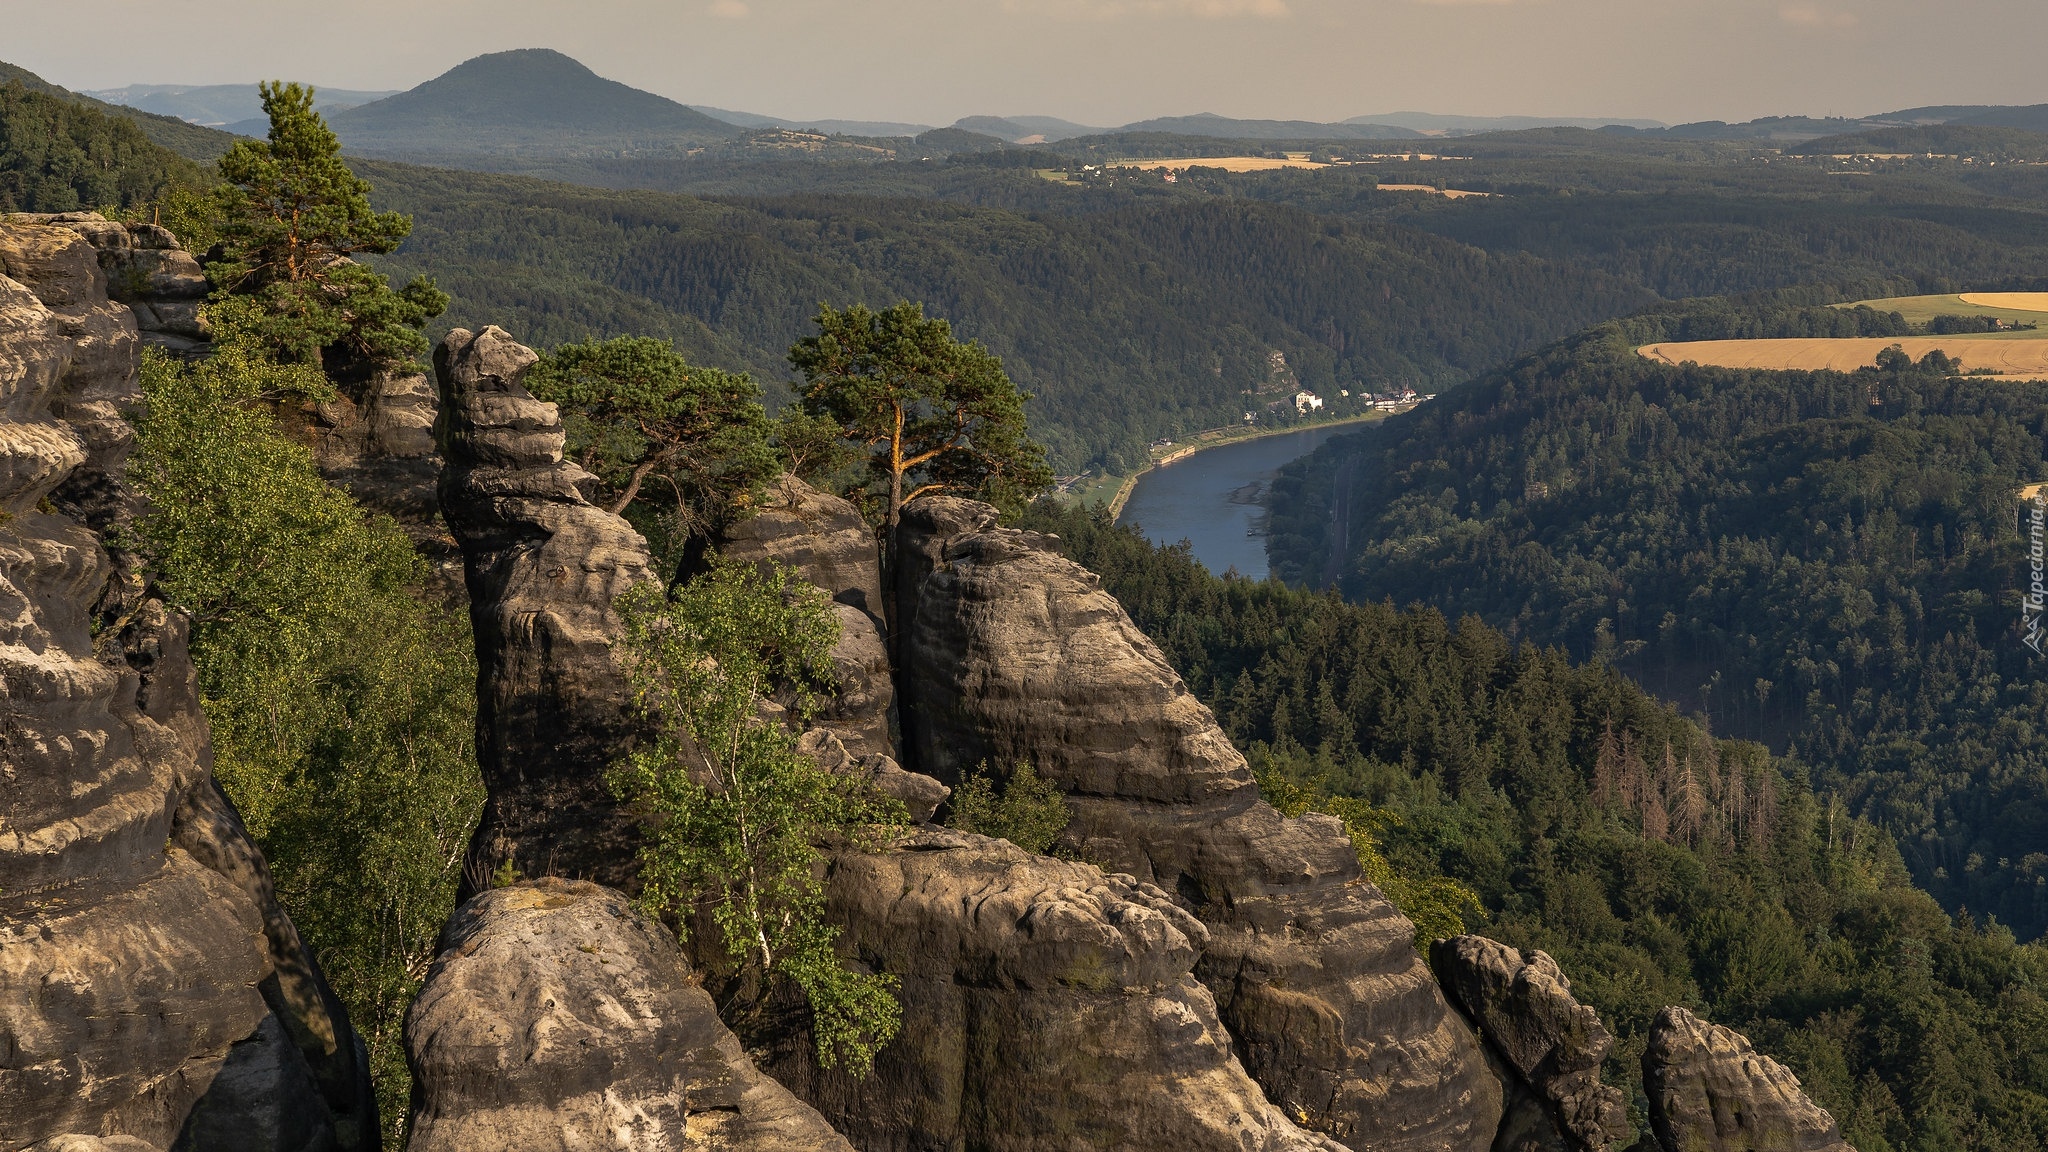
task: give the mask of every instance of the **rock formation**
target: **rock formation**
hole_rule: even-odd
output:
[[[965,1147],[1037,1152],[1083,1148],[1170,1148],[1182,1152],[1340,1152],[1341,1145],[1301,1130],[1265,1098],[1237,1060],[1208,990],[1190,974],[1208,933],[1157,888],[1086,865],[1030,855],[1007,841],[927,828],[880,854],[842,854],[835,859],[829,885],[831,920],[843,927],[842,943],[864,967],[899,978],[903,1032],[881,1055],[866,1082],[815,1069],[802,1036],[773,1068],[867,1152],[892,1152]]]
[[[1461,1008],[1512,1075],[1517,1092],[1512,1093],[1503,1133],[1512,1137],[1509,1146],[1561,1147],[1578,1152],[1601,1152],[1629,1134],[1625,1099],[1621,1091],[1600,1082],[1600,1067],[1613,1042],[1594,1009],[1575,1001],[1569,981],[1549,955],[1540,951],[1522,952],[1484,937],[1467,935],[1434,942],[1431,959],[1449,997]]]
[[[166,234],[126,228],[97,251],[78,231],[92,220],[0,223],[0,776],[9,786],[0,828],[0,1149],[206,1146],[222,1132],[249,1148],[374,1148],[379,1133],[361,1045],[274,895],[265,864],[215,783],[182,618],[149,593],[132,557],[107,548],[100,537],[134,512],[120,469],[133,440],[121,413],[137,401],[137,312],[108,299],[107,252],[141,252],[128,267],[179,270]]]
[[[1213,993],[1246,1067],[1276,1103],[1357,1149],[1486,1149],[1502,1117],[1503,1093],[1470,1029],[1451,1010],[1411,943],[1412,927],[1365,879],[1339,821],[1315,815],[1287,821],[1261,800],[1242,757],[1094,575],[1067,560],[1042,536],[994,527],[994,508],[952,498],[926,498],[907,508],[899,543],[897,620],[904,631],[903,722],[915,769],[952,783],[982,760],[997,768],[1023,759],[1065,790],[1074,817],[1062,841],[1082,857],[1157,885],[1185,902],[1206,925],[1211,940],[1195,971]]]
[[[1652,1132],[1663,1152],[1855,1152],[1841,1136],[1834,1119],[1805,1095],[1795,1074],[1770,1058],[1757,1053],[1742,1034],[1701,1020],[1683,1007],[1666,1007],[1654,1021],[1643,1058],[1644,1089],[1649,1100]]]
[[[434,438],[438,402],[434,385],[423,373],[382,369],[356,387],[314,407],[308,430],[317,466],[328,480],[346,487],[357,500],[400,521],[431,556],[453,550],[444,533],[429,528],[437,511],[437,483],[442,464]]]
[[[773,561],[793,568],[831,597],[842,632],[833,654],[840,692],[822,711],[820,725],[836,733],[855,755],[893,754],[894,690],[875,536],[852,503],[819,492],[795,477],[785,475],[769,485],[764,505],[730,531],[720,550],[727,559],[750,563]]]
[[[636,913],[621,894],[591,883],[545,879],[481,893],[457,910],[444,932],[437,960],[405,1021],[416,1087],[408,1152],[551,1152],[601,1148],[632,1152],[664,1152],[683,1148],[748,1152],[853,1152],[818,1114],[754,1068],[692,974],[670,931]]]
[[[621,629],[612,603],[630,586],[653,578],[646,542],[622,519],[592,506],[579,487],[593,478],[563,456],[564,435],[555,405],[535,400],[519,381],[538,357],[497,327],[452,331],[434,353],[441,400],[437,438],[445,465],[438,492],[443,517],[462,549],[479,669],[479,761],[489,797],[471,849],[463,895],[473,894],[503,865],[524,876],[567,876],[629,888],[636,838],[602,780],[605,769],[632,734],[628,688],[609,645]]]
[[[855,756],[834,732],[820,727],[804,733],[799,739],[798,750],[810,756],[831,773],[865,778],[877,791],[902,803],[910,820],[915,823],[929,822],[952,790],[931,777],[904,771],[892,757],[880,752]]]
[[[142,344],[158,346],[177,355],[191,356],[205,350],[210,335],[199,310],[211,288],[197,260],[181,246],[171,231],[156,225],[112,222],[94,211],[53,214],[18,214],[8,217],[11,221],[63,227],[83,237],[95,250],[96,260],[106,277],[107,297],[128,307],[133,316]]]

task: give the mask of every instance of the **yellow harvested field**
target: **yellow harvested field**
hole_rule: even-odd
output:
[[[1469,197],[1487,197],[1495,194],[1476,191],[1452,189],[1439,189],[1432,185],[1414,184],[1390,184],[1383,183],[1378,185],[1380,191],[1409,191],[1440,195],[1453,199]]]
[[[2048,313],[2048,292],[2000,292],[1996,293],[1966,293],[1959,297],[1963,302],[1978,307]]]
[[[1175,159],[1128,159],[1112,161],[1107,166],[1135,168],[1150,171],[1163,168],[1173,171],[1181,171],[1196,166],[1221,169],[1230,172],[1249,172],[1291,168],[1322,169],[1329,165],[1303,159],[1236,156]]]
[[[1732,340],[1660,343],[1642,346],[1637,352],[1647,358],[1674,365],[1690,361],[1709,366],[1782,370],[1822,370],[1850,371],[1873,365],[1880,350],[1896,345],[1915,360],[1938,348],[1961,363],[1963,371],[1989,369],[2010,380],[2048,380],[2048,338],[2018,339],[1984,339],[1967,336],[1945,337]]]
[[[2016,324],[2040,323],[2048,317],[2048,293],[1969,293],[1885,298],[1865,300],[1834,307],[1847,308],[1862,305],[1884,312],[1898,312],[1909,324],[1924,325],[1939,315],[1992,316]],[[2029,303],[2013,304],[2004,301],[2020,301]]]

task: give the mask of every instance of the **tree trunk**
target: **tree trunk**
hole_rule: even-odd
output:
[[[614,515],[622,515],[623,511],[636,496],[644,480],[658,464],[658,458],[650,458],[636,467],[627,486],[613,504],[605,510]]]

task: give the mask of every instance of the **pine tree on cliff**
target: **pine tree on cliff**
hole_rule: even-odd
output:
[[[338,139],[312,107],[313,89],[298,84],[265,82],[260,91],[270,126],[267,141],[238,141],[219,162],[221,258],[207,267],[218,292],[208,316],[251,334],[283,359],[319,365],[332,350],[366,364],[405,362],[422,358],[429,347],[418,329],[445,309],[449,298],[425,278],[416,278],[400,290],[351,256],[392,252],[411,231],[411,219],[397,212],[376,213],[367,199],[371,187],[342,163]]]
[[[801,405],[808,415],[833,421],[843,437],[865,451],[870,499],[881,501],[890,553],[903,506],[922,495],[940,492],[982,499],[1016,508],[1046,489],[1052,480],[1042,447],[1027,437],[1022,394],[1005,373],[1000,360],[976,342],[957,341],[945,319],[925,318],[921,304],[904,302],[877,313],[857,304],[842,311],[823,305],[816,318],[820,334],[798,341],[788,358],[805,379]]]

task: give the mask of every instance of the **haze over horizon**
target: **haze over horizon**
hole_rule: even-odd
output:
[[[855,6],[826,0],[590,0],[573,6],[529,0],[363,0],[350,6],[351,24],[378,31],[376,54],[346,54],[329,7],[244,0],[108,0],[100,8],[108,26],[150,27],[150,36],[81,38],[73,11],[36,0],[0,0],[0,23],[11,32],[0,56],[73,90],[137,84],[221,84],[276,77],[354,89],[408,89],[478,54],[522,47],[555,47],[609,78],[683,102],[778,115],[948,124],[967,114],[1050,115],[1106,127],[1157,116],[1210,112],[1233,117],[1328,121],[1405,110],[1484,116],[1524,115],[1738,121],[1773,115],[1858,116],[1923,105],[2048,103],[2038,45],[2048,42],[2048,7],[2035,0],[1952,0],[1938,11],[1906,0],[1250,0],[877,0]]]

